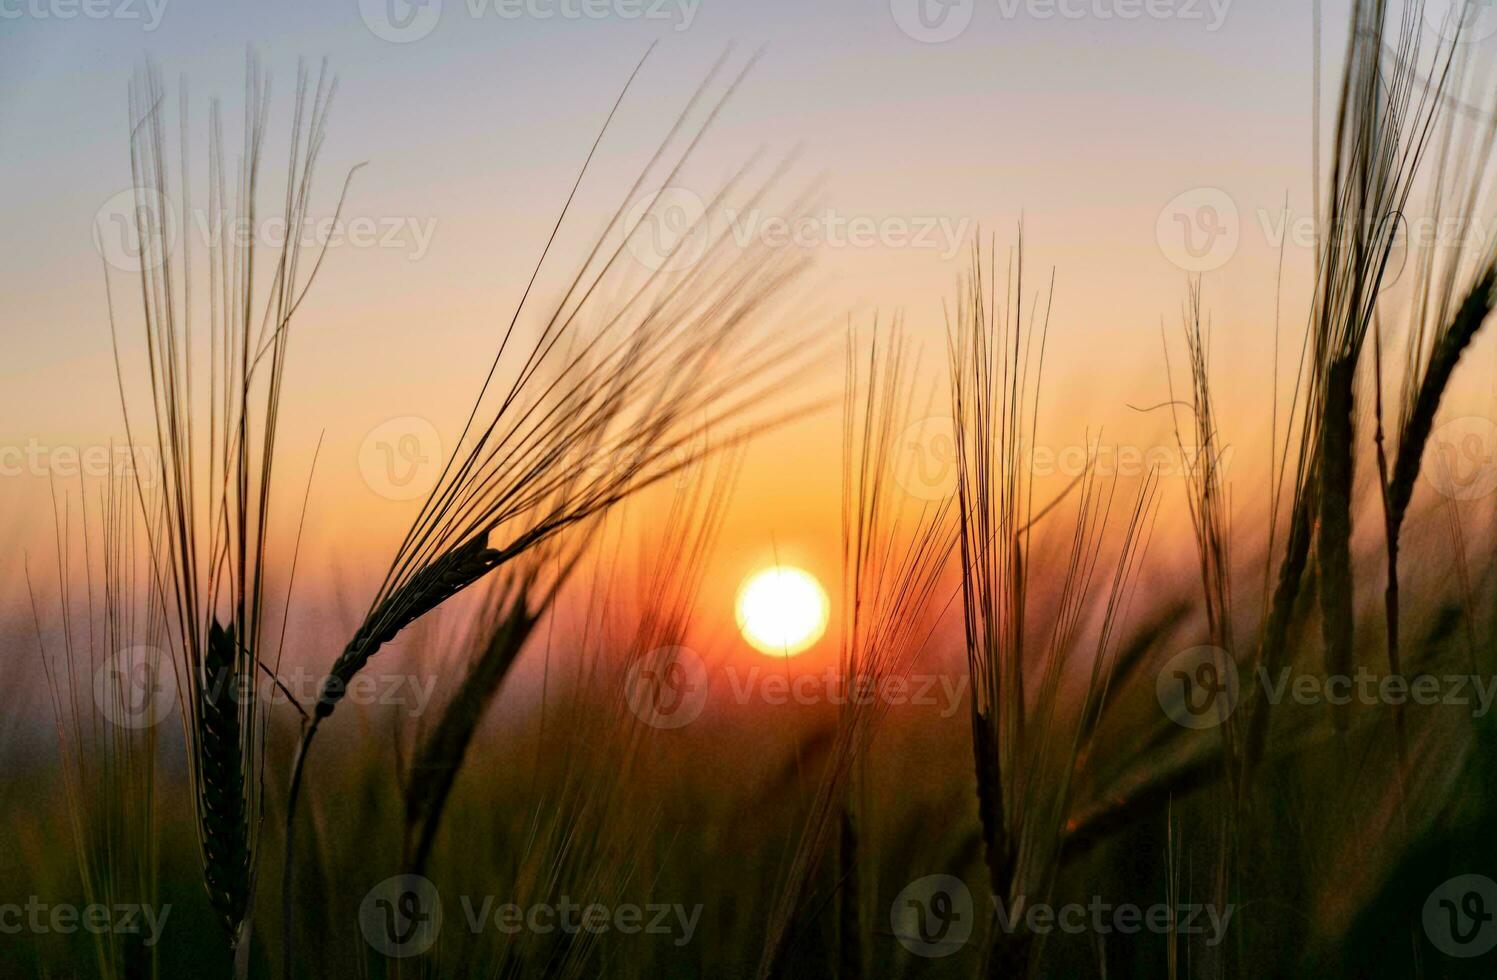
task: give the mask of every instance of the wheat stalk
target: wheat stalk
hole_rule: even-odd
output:
[[[1046,901],[1066,839],[1074,775],[1089,752],[1117,662],[1111,650],[1115,627],[1128,608],[1157,507],[1157,475],[1151,470],[1142,484],[1120,540],[1111,583],[1101,610],[1095,647],[1070,739],[1065,739],[1060,681],[1080,646],[1079,628],[1100,559],[1115,488],[1101,489],[1090,465],[1081,478],[1078,508],[1046,640],[1030,617],[1028,531],[1050,507],[1034,511],[1032,475],[1027,474],[1023,447],[1034,440],[1053,275],[1035,312],[1025,298],[1022,228],[1009,268],[1005,302],[999,305],[994,274],[984,270],[982,251],[974,246],[970,278],[962,285],[950,347],[952,403],[956,429],[964,636],[973,694],[970,704],[977,799],[991,892],[1009,903]],[[1022,929],[993,939],[986,966],[989,976],[1025,976],[1034,960],[1034,938]],[[1026,670],[1039,669],[1039,685],[1026,694]],[[1046,784],[1057,769],[1061,778]]]
[[[332,715],[350,679],[400,630],[495,569],[600,514],[631,495],[680,472],[714,447],[701,440],[707,431],[745,424],[724,446],[805,411],[798,407],[764,421],[750,414],[813,361],[816,347],[775,340],[747,352],[737,350],[763,310],[779,296],[803,267],[802,259],[762,246],[736,251],[726,231],[712,236],[698,261],[672,281],[664,274],[668,262],[637,283],[630,280],[625,239],[608,252],[605,244],[624,216],[625,200],[599,235],[505,390],[495,384],[520,315],[527,309],[530,285],[520,299],[451,457],[398,550],[362,622],[325,679],[293,760],[288,800],[283,903],[285,976],[292,975],[294,815],[308,755],[319,725]],[[532,287],[590,163],[630,85],[626,82],[590,150],[529,281]],[[694,95],[630,191],[632,197],[666,154],[723,63],[722,59]],[[727,88],[664,176],[669,186],[744,77],[747,66]],[[715,195],[703,223],[720,207],[740,178],[736,178]],[[620,300],[603,300],[608,283],[625,291]],[[506,539],[498,548],[488,545],[494,535]],[[563,339],[574,349],[557,353]]]
[[[900,321],[895,320],[887,347],[881,346],[877,322],[865,351],[849,330],[846,358],[843,415],[842,496],[843,623],[838,666],[847,690],[878,690],[885,679],[907,671],[930,637],[937,585],[955,548],[954,506],[949,498],[910,515],[890,495],[898,458],[897,438],[908,426],[911,380],[916,373]],[[859,975],[863,961],[856,795],[857,769],[865,760],[874,731],[888,706],[882,697],[867,700],[848,698],[841,707],[831,750],[783,881],[772,905],[757,976],[779,976],[788,972],[794,919],[807,907],[815,876],[830,849],[835,847],[839,937],[838,957],[844,975]]]
[[[239,220],[256,229],[263,149],[268,117],[268,82],[253,56],[247,57],[243,149],[236,184],[226,176],[220,108],[214,101],[209,114],[208,212],[212,220],[207,248],[208,342],[204,351],[195,317],[192,183],[185,144],[175,174],[167,150],[163,87],[155,68],[144,68],[131,84],[131,153],[142,260],[139,276],[149,394],[146,430],[154,435],[160,503],[149,507],[140,469],[134,487],[145,520],[152,577],[169,615],[205,885],[242,975],[248,968],[248,935],[260,814],[265,718],[253,688],[260,670],[272,671],[280,656],[262,643],[266,612],[266,573],[280,401],[292,319],[321,265],[321,251],[304,271],[301,238],[292,238],[274,259],[267,295],[257,301],[258,243],[231,233]],[[303,227],[309,215],[312,180],[336,86],[324,67],[314,84],[304,65],[297,72],[283,217],[287,227]],[[135,446],[138,414],[133,412],[111,291],[108,303],[121,405],[129,443]],[[179,200],[181,227],[166,226],[163,207]],[[186,89],[179,100],[182,132],[189,130]],[[197,380],[206,360],[207,388]],[[341,213],[346,180],[333,219]]]

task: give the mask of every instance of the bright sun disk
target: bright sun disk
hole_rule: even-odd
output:
[[[829,602],[826,592],[814,576],[804,570],[789,566],[775,566],[755,574],[745,581],[738,594],[736,605],[737,622],[746,640],[760,651],[774,655],[793,655],[811,647],[824,633],[828,622]]]

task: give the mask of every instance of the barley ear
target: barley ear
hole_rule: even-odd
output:
[[[200,767],[200,817],[205,863],[205,881],[213,909],[231,936],[237,938],[246,910],[249,891],[249,833],[241,743],[241,723],[237,693],[239,688],[239,658],[234,627],[222,628],[215,618],[211,625],[204,660],[204,682],[200,696],[198,744]]]
[[[1462,354],[1472,341],[1492,310],[1497,279],[1497,265],[1488,265],[1472,286],[1434,350],[1400,435],[1397,457],[1389,487],[1389,511],[1396,519],[1395,526],[1400,525],[1408,507],[1437,411],[1445,390]]]
[[[1351,674],[1354,659],[1353,586],[1350,552],[1352,493],[1354,470],[1354,411],[1353,396],[1356,362],[1354,358],[1341,358],[1331,365],[1327,377],[1321,440],[1322,459],[1319,504],[1318,557],[1322,583],[1319,592],[1326,675],[1342,676]],[[1331,715],[1336,729],[1344,732],[1348,726],[1348,706],[1338,705]]]
[[[319,718],[328,717],[346,692],[347,685],[377,651],[407,626],[495,568],[504,560],[504,553],[487,546],[486,535],[480,534],[420,571],[403,587],[387,598],[372,612],[336,661],[317,698],[316,713]]]

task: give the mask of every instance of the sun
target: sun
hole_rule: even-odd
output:
[[[771,655],[794,655],[812,646],[826,631],[829,613],[829,601],[826,592],[814,576],[799,568],[781,565],[771,567],[749,577],[740,588],[735,605],[738,624],[745,639],[758,650]]]

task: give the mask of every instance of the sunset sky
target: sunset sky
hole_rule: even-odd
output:
[[[359,162],[344,217],[378,231],[377,242],[335,244],[297,321],[283,417],[286,485],[281,511],[289,529],[319,432],[325,436],[308,515],[309,589],[384,560],[418,502],[390,498],[370,475],[370,445],[416,435],[448,450],[540,246],[613,99],[649,44],[658,42],[601,148],[549,266],[551,296],[706,71],[729,44],[733,70],[762,44],[765,54],[711,132],[683,183],[703,197],[761,148],[761,174],[798,149],[785,187],[821,186],[816,214],[888,228],[935,228],[925,244],[825,242],[789,316],[794,330],[827,331],[902,311],[930,384],[945,371],[943,312],[978,228],[1006,254],[1022,216],[1032,284],[1056,272],[1041,442],[1062,449],[1091,437],[1144,450],[1173,443],[1166,416],[1129,410],[1166,399],[1161,327],[1175,346],[1190,266],[1175,235],[1224,200],[1237,245],[1204,258],[1221,408],[1243,450],[1243,473],[1259,474],[1266,449],[1281,210],[1300,223],[1311,216],[1311,5],[1303,0],[1162,3],[1178,16],[1123,19],[1106,0],[1060,6],[1086,16],[1046,15],[1051,5],[976,0],[961,34],[933,44],[901,30],[901,0],[663,4],[660,19],[500,17],[492,2],[436,0],[395,12],[437,19],[424,37],[392,42],[384,4],[270,2],[249,6],[138,0],[138,19],[10,16],[0,19],[0,181],[10,233],[0,238],[6,377],[0,388],[0,444],[95,448],[121,436],[100,256],[93,243],[95,215],[130,184],[126,84],[147,55],[168,80],[174,127],[178,78],[192,92],[191,153],[202,175],[208,97],[223,96],[230,143],[236,145],[246,46],[253,46],[273,75],[270,161],[281,159],[297,58],[326,59],[340,81],[320,169],[319,214],[330,214],[345,172]],[[733,587],[776,554],[832,582],[837,572],[838,426],[834,410],[761,439],[748,456],[705,601],[730,617]],[[25,469],[0,481],[6,528],[7,553],[50,563],[48,476]],[[1291,241],[1284,250],[1284,336],[1300,336],[1312,251]],[[1326,3],[1324,49],[1339,62],[1346,5]],[[113,269],[110,281],[131,339],[134,277]],[[829,396],[842,382],[835,356],[820,378]],[[2,580],[9,609],[21,579],[13,566]]]

